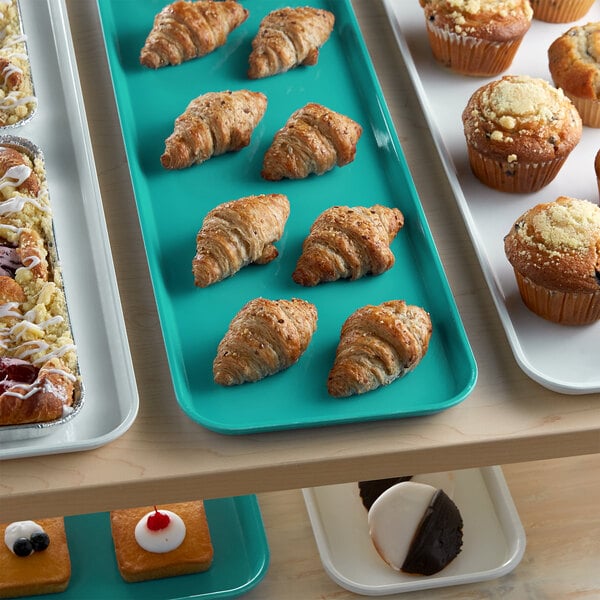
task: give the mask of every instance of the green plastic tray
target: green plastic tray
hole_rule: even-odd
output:
[[[349,1],[313,0],[310,5],[331,10],[337,17],[333,34],[322,48],[317,66],[303,67],[263,80],[248,80],[246,74],[250,46],[261,18],[274,9],[288,4],[278,1],[245,2],[250,18],[231,34],[225,46],[206,56],[175,67],[150,70],[139,65],[139,53],[157,12],[168,3],[164,0],[97,0],[146,252],[176,396],[183,411],[193,420],[214,431],[235,434],[422,415],[443,410],[463,400],[475,384],[477,373],[476,365],[372,65]],[[428,353],[418,367],[403,379],[369,394],[341,400],[328,397],[325,382],[334,356],[341,326],[349,314],[364,304],[375,304],[392,299],[403,299],[430,311],[434,329]],[[382,276],[324,284],[310,289],[295,284],[291,277],[303,240],[316,216],[332,204],[369,205],[377,203],[399,207],[404,214],[406,224],[392,244],[397,264]],[[315,303],[319,312],[318,328],[308,349],[297,364],[283,372],[253,384],[224,388],[212,382],[212,364],[216,349],[234,314],[250,299],[260,296],[273,299],[299,297]],[[292,208],[276,261],[264,266],[249,266],[230,278],[205,289],[195,288],[191,271],[196,235],[206,213],[218,203],[252,194],[273,192],[287,194]],[[175,119],[193,98],[207,92],[246,88],[267,94],[268,112],[255,130],[250,145],[239,152],[226,154],[182,171],[165,171],[158,162]],[[259,177],[263,156],[277,130],[282,127],[291,113],[310,101],[319,102],[358,121],[364,127],[354,163],[322,175],[294,181],[268,182]]]
[[[71,560],[71,579],[65,592],[50,596],[59,600],[175,600],[191,599],[206,600],[238,597],[257,585],[267,572],[269,561],[269,550],[256,495],[228,498],[205,500],[205,508],[214,550],[213,562],[209,570],[202,573],[129,584],[123,580],[118,570],[110,529],[109,513],[105,512],[65,517],[65,525]]]

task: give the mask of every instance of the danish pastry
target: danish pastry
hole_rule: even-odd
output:
[[[81,398],[81,387],[76,350],[71,331],[53,233],[51,212],[43,159],[28,148],[14,143],[2,143],[0,147],[0,426],[56,421],[73,411],[74,404]]]
[[[229,34],[246,20],[249,13],[239,2],[231,0],[216,1],[210,0],[199,0],[193,1],[179,0],[164,7],[156,16],[151,30],[146,39],[140,54],[141,65],[155,69],[168,65],[175,65],[208,54],[226,43]]]
[[[295,282],[304,286],[313,286],[323,282],[328,282],[346,278],[355,280],[369,274],[378,275],[391,268],[396,260],[389,246],[404,223],[403,215],[399,209],[380,205],[369,207],[334,206],[321,213],[314,222],[303,244],[302,252],[292,276]]]
[[[252,133],[264,115],[267,105],[267,98],[263,93],[246,90],[235,91],[209,92],[192,100],[182,114],[175,120],[174,131],[165,141],[165,150],[161,158],[161,163],[165,169],[180,169],[204,162],[213,156],[242,149],[250,143]]]
[[[319,49],[328,39],[332,31],[335,20],[333,13],[325,10],[309,7],[289,8],[275,10],[267,15],[260,23],[258,32],[252,43],[252,49],[249,59],[248,77],[252,79],[263,78],[287,71],[300,65],[314,65],[318,62]]]
[[[290,210],[289,202],[286,196],[281,194],[266,194],[247,197],[223,203],[211,210],[206,216],[196,238],[197,252],[191,264],[196,287],[205,287],[232,275],[248,264],[265,264],[275,259],[279,253],[273,243],[281,238]]]
[[[247,382],[254,382],[288,368],[297,362],[308,346],[316,329],[317,321],[317,311],[314,305],[302,299],[280,300],[270,300],[262,298],[257,298],[248,302],[237,314],[231,322],[228,330],[218,346],[216,357],[213,363],[213,374],[215,382],[224,386],[238,385]]]
[[[432,331],[432,324],[428,313],[420,307],[408,304],[401,300],[392,300],[376,306],[368,305],[360,308],[348,317],[342,327],[334,363],[327,380],[328,393],[335,397],[344,397],[365,393],[391,383],[415,368],[427,352]]]
[[[320,175],[338,166],[347,165],[354,160],[358,141],[362,133],[362,127],[350,118],[316,103],[309,103],[292,114],[284,127],[277,132],[264,157],[261,174],[264,179],[274,181],[285,178],[296,179],[304,178],[313,173]]]

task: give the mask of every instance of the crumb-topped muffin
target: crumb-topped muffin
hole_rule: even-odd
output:
[[[498,75],[509,67],[524,36],[531,26],[532,10],[528,0],[418,0],[424,10],[427,32],[433,55],[438,62],[456,72],[473,76],[491,76]]]
[[[584,25],[572,27],[553,42],[548,49],[549,69],[555,85],[563,89],[564,93],[570,98],[581,115],[583,124],[592,127],[600,127],[600,22],[592,22]]]
[[[595,0],[530,0],[535,19],[553,23],[567,23],[572,22],[584,17],[590,9]]]
[[[600,207],[588,201],[562,196],[553,202],[537,204],[518,218],[504,239],[505,253],[514,270],[521,297],[528,308],[545,319],[565,325],[584,325],[600,320]]]
[[[563,92],[542,79],[516,75],[509,75],[488,83],[476,90],[468,101],[462,117],[470,165],[475,176],[488,186],[505,192],[527,193],[539,190],[554,179],[570,153],[580,141],[582,134],[582,121],[575,107]]]

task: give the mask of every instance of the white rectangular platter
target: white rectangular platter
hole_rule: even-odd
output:
[[[74,418],[57,427],[23,437],[12,427],[0,430],[0,460],[91,449],[105,444],[124,433],[134,421],[138,408],[139,400],[117,285],[79,81],[66,8],[63,0],[21,0],[21,11],[38,105],[33,117],[22,125],[3,132],[27,139],[40,148],[44,156],[57,246],[85,395],[82,408]]]
[[[436,63],[429,48],[422,8],[417,0],[382,0],[438,150],[516,360],[527,375],[545,387],[565,395],[600,392],[600,322],[584,327],[566,327],[548,322],[529,311],[521,301],[511,267],[504,255],[503,239],[516,219],[534,204],[552,201],[562,195],[598,202],[598,191],[594,169],[594,157],[600,146],[600,130],[584,127],[583,138],[552,183],[535,194],[508,194],[496,191],[480,183],[471,173],[467,158],[461,115],[471,94],[478,88],[494,78],[474,78],[456,74]],[[552,24],[533,20],[531,28],[525,37],[507,74],[529,75],[551,81],[547,63],[547,50],[552,41],[574,24]],[[581,22],[600,21],[600,6],[597,2]]]
[[[362,505],[357,482],[304,489],[303,494],[323,566],[330,577],[339,585],[357,594],[378,596],[457,585],[492,579],[505,575],[519,564],[525,549],[525,534],[500,467],[479,468],[419,476],[417,480],[443,489],[454,500],[463,518],[463,548],[457,557],[439,573],[429,576],[414,576],[395,571],[382,560],[372,544],[368,529],[366,508]],[[453,483],[453,490],[449,490],[441,483],[449,480]]]

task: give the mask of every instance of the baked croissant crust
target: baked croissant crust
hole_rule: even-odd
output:
[[[258,32],[252,43],[252,49],[249,59],[248,77],[252,79],[263,78],[287,71],[300,65],[313,65],[317,63],[319,54],[319,49],[328,39],[333,29],[335,18],[332,12],[310,7],[289,8],[277,9],[268,14],[260,23]]]
[[[213,156],[242,149],[249,144],[253,131],[264,115],[267,105],[267,98],[263,93],[246,90],[235,91],[209,92],[192,100],[182,114],[175,120],[174,131],[165,141],[165,150],[161,158],[161,164],[168,169],[180,169],[204,162]]]
[[[362,133],[362,127],[350,118],[316,103],[309,103],[293,113],[283,128],[276,133],[272,142],[265,155],[261,174],[264,179],[274,181],[285,178],[296,179],[304,178],[313,173],[320,175],[338,166],[347,165],[354,160],[358,141]]]
[[[61,418],[66,410],[72,405],[76,379],[62,363],[59,358],[54,357],[49,360],[39,369],[27,361],[8,357],[0,357],[0,425],[10,425],[47,422]]]
[[[427,351],[432,331],[432,324],[428,313],[420,307],[406,304],[403,300],[392,300],[376,306],[368,305],[360,308],[348,317],[342,327],[334,363],[328,377],[327,384],[329,394],[335,397],[344,397],[365,393],[391,383],[415,368]]]
[[[281,238],[290,212],[290,206],[287,197],[282,194],[264,194],[241,198],[221,204],[209,211],[205,217],[196,239],[197,250],[192,262],[192,269],[196,287],[206,287],[234,274],[250,263],[265,264],[275,259],[279,255],[274,243]]]
[[[219,1],[207,0],[198,0],[194,2],[179,0],[164,7],[156,16],[151,30],[140,53],[140,61],[142,65],[155,69],[168,65],[177,65],[194,58],[203,56],[224,45],[230,33],[247,19],[248,11],[236,1],[230,0]]]
[[[2,146],[0,149],[0,178],[4,178],[3,185],[10,185],[12,182],[12,186],[18,192],[35,198],[39,194],[40,188],[39,178],[33,170],[31,162],[24,154],[15,149],[8,146]]]
[[[304,286],[314,286],[322,282],[329,282],[341,279],[356,280],[368,274],[377,275],[389,270],[394,264],[395,258],[390,248],[390,244],[404,224],[403,213],[398,209],[379,205],[369,207],[359,207],[337,206],[331,207],[319,215],[313,224],[308,235],[303,244],[302,252],[292,276],[295,282]]]
[[[308,346],[316,329],[317,319],[317,311],[314,305],[302,299],[280,300],[270,300],[262,298],[257,298],[248,302],[237,314],[231,322],[228,330],[219,345],[213,364],[213,374],[215,382],[224,386],[238,385],[247,382],[254,382],[285,369],[296,363]]]

